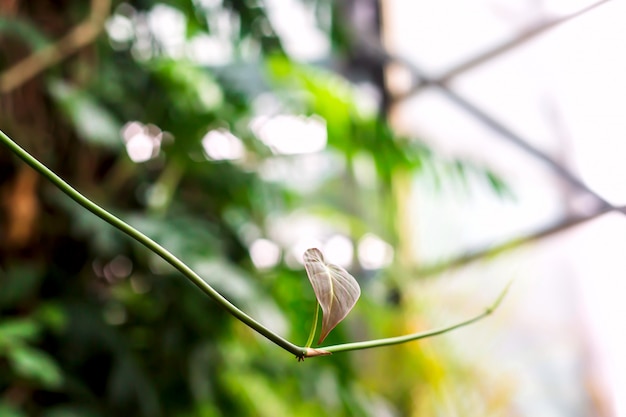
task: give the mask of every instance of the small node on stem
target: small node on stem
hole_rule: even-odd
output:
[[[306,350],[300,353],[296,356],[298,362],[304,361],[306,357],[310,357],[325,356],[330,355],[333,353],[323,349],[316,349],[308,347],[307,346]]]

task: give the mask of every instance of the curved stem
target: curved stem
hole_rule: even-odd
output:
[[[225,298],[183,262],[157,243],[139,231],[105,210],[85,197],[17,144],[3,132],[0,129],[0,141],[5,144],[8,148],[26,163],[45,177],[67,195],[83,207],[137,241],[162,258],[180,272],[233,316],[277,345],[297,356],[302,358],[307,350],[288,341],[275,333],[245,313]]]
[[[162,258],[176,269],[233,316],[271,341],[302,360],[306,357],[324,356],[332,353],[380,347],[404,343],[428,337],[439,335],[475,322],[493,313],[502,301],[510,286],[511,282],[504,289],[493,304],[482,313],[474,317],[450,326],[425,332],[396,337],[322,347],[314,349],[307,347],[300,347],[283,338],[252,318],[225,298],[183,262],[157,243],[139,231],[105,210],[85,197],[17,144],[0,129],[0,142],[4,143],[8,148],[26,163],[50,181],[63,192],[83,207],[137,241]],[[318,317],[318,310],[316,310],[315,327]],[[312,334],[316,332],[314,326]],[[310,340],[307,345],[311,344]]]
[[[509,289],[513,281],[510,281],[499,295],[495,302],[482,313],[471,318],[449,326],[428,331],[401,336],[395,337],[343,344],[317,348],[316,351],[318,353],[311,356],[320,356],[320,352],[327,354],[372,348],[400,344],[442,334],[468,325],[478,321],[494,312],[498,308]]]

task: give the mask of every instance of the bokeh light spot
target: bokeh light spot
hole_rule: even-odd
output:
[[[368,269],[380,269],[389,265],[393,260],[394,250],[389,244],[373,234],[367,234],[361,238],[358,244],[358,259],[363,268]]]
[[[280,249],[277,244],[267,239],[257,239],[252,244],[249,250],[252,261],[257,268],[262,269],[268,269],[277,265],[280,259]]]
[[[240,139],[225,129],[219,129],[217,130],[212,130],[205,135],[202,140],[202,145],[205,153],[208,158],[215,161],[230,160],[235,160],[243,158],[245,151],[244,145]]]

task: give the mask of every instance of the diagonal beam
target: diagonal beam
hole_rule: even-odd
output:
[[[473,116],[484,125],[496,133],[501,138],[509,142],[547,165],[559,176],[575,188],[583,191],[594,197],[600,204],[602,209],[617,209],[626,215],[626,208],[615,208],[607,201],[568,170],[541,150],[533,146],[519,134],[514,131],[479,107],[457,93],[440,81],[430,77],[416,65],[406,59],[389,54],[377,39],[369,38],[362,38],[360,47],[369,54],[373,59],[377,59],[387,63],[397,62],[405,66],[417,80],[437,89],[452,102]]]
[[[440,84],[447,84],[454,78],[463,73],[481,65],[534,39],[544,33],[576,18],[612,0],[600,0],[584,8],[572,13],[557,18],[549,19],[548,21],[539,23],[528,29],[516,37],[512,39],[504,41],[497,45],[454,67],[437,78],[436,82]],[[394,97],[395,100],[403,100],[408,98],[418,92],[423,88],[427,87],[435,80],[428,80],[420,79],[410,90]]]
[[[618,211],[623,213],[626,207],[607,207],[598,209],[589,215],[581,216],[569,216],[529,234],[488,247],[466,253],[459,256],[443,262],[418,268],[414,274],[421,278],[425,278],[438,275],[443,272],[458,268],[472,263],[481,259],[490,258],[520,247],[526,244],[540,240],[560,233],[597,218],[612,211]]]

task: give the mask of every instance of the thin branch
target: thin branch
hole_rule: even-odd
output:
[[[434,85],[449,99],[474,117],[495,132],[530,155],[543,162],[562,178],[577,189],[585,191],[596,198],[604,207],[611,207],[611,204],[593,190],[564,167],[545,153],[532,145],[520,135],[497,120],[481,109],[446,86],[435,81]]]
[[[515,38],[504,41],[500,44],[454,67],[446,72],[435,80],[438,84],[448,84],[452,79],[461,74],[485,63],[500,55],[505,53],[517,47],[558,26],[584,14],[612,0],[601,0],[582,9],[567,15],[560,17],[551,19],[546,22],[541,22],[526,30]],[[403,100],[413,95],[423,88],[431,85],[432,80],[428,80],[420,79],[415,86],[408,91],[393,97],[396,100]]]
[[[421,278],[437,275],[443,272],[464,266],[478,260],[493,257],[508,251],[518,248],[523,245],[549,237],[570,229],[584,223],[595,219],[603,215],[613,211],[624,212],[624,207],[617,208],[609,207],[605,207],[595,211],[591,214],[585,216],[569,217],[555,223],[530,234],[498,244],[489,248],[477,250],[473,252],[465,254],[448,261],[418,269],[415,274]]]
[[[111,0],[92,0],[90,12],[87,18],[72,29],[58,41],[44,48],[33,53],[0,74],[0,93],[7,93],[15,89],[53,65],[57,64],[95,40],[102,30],[111,6]]]

